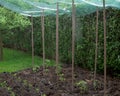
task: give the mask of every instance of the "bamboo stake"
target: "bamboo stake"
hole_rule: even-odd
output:
[[[32,41],[31,39],[32,47],[32,67],[34,67],[34,38],[33,34],[34,36],[33,29],[34,31],[33,26],[33,16],[31,14],[31,25],[32,31],[31,35]]]
[[[43,53],[43,71],[44,73],[45,65],[45,44],[44,31],[44,8],[43,10],[41,19],[42,27],[41,25],[42,29],[42,41]]]
[[[32,68],[34,68],[34,33],[33,20],[33,16],[31,14],[31,21],[32,25],[31,23],[32,32],[31,34],[32,42]],[[34,81],[33,81],[35,84],[35,73],[34,76]]]
[[[96,43],[95,56],[95,60],[94,73],[94,82],[95,84],[96,74],[97,66],[97,62],[98,50],[98,19],[99,11],[98,13],[98,8],[97,6],[96,15]]]
[[[105,0],[103,0],[103,13],[104,27],[104,96],[106,96],[106,13],[105,4]]]
[[[58,70],[58,68],[59,64],[58,66],[59,60],[59,30],[58,32],[59,28],[59,4],[57,2],[57,6],[56,17],[56,73]]]
[[[75,9],[74,0],[72,0],[72,92],[74,88],[73,89],[74,83],[74,61],[75,47]]]

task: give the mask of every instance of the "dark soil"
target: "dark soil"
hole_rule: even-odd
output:
[[[62,69],[57,75],[54,67],[47,67],[43,73],[43,69],[42,67],[32,70],[34,69],[28,69],[14,73],[7,73],[5,72],[0,74],[0,96],[103,96],[104,91],[103,88],[104,85],[103,80],[103,76],[101,75],[97,75],[96,81],[93,87],[93,72],[88,71],[80,68],[79,67],[75,68],[74,79],[74,87],[72,91],[71,66],[66,65],[65,67],[64,65]],[[107,77],[107,92],[106,90],[107,96],[120,96],[120,80],[109,77]]]

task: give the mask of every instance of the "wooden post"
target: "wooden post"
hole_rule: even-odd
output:
[[[42,27],[41,25],[42,29],[42,41],[43,53],[43,72],[45,68],[45,44],[44,31],[44,8],[43,10],[41,19]]]
[[[33,16],[31,14],[31,29],[32,27],[31,37],[32,41],[31,39],[32,47],[32,67],[34,67],[34,34],[33,29],[34,31],[33,26]]]
[[[105,4],[105,0],[103,0],[103,16],[104,30],[104,96],[106,96],[106,13]]]
[[[57,6],[56,17],[56,73],[58,70],[58,68],[59,64],[58,66],[59,60],[59,4],[57,2]]]
[[[95,55],[95,60],[94,73],[94,84],[95,82],[96,76],[97,64],[98,51],[98,19],[99,11],[98,13],[98,8],[97,6],[96,15],[96,42]]]
[[[75,9],[74,0],[72,0],[72,92],[74,88],[73,89],[74,85],[74,61],[75,47]]]

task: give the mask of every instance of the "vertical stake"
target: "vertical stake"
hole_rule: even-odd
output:
[[[75,47],[75,9],[74,0],[72,0],[72,92],[74,88],[73,89],[74,85],[74,61]]]
[[[104,96],[106,96],[106,13],[105,4],[105,0],[103,0],[103,16],[104,30]]]
[[[94,73],[94,83],[96,79],[96,73],[97,67],[97,63],[98,51],[98,19],[99,11],[98,13],[98,8],[97,6],[96,15],[96,42],[95,55],[95,60]]]
[[[31,39],[32,47],[32,67],[34,67],[34,38],[33,34],[34,36],[33,29],[34,31],[33,26],[33,16],[31,14],[31,25],[32,31],[31,35],[32,41]]]
[[[45,64],[45,44],[44,31],[44,8],[43,10],[41,19],[42,27],[41,25],[42,29],[42,41],[43,53],[43,72],[44,74]]]
[[[58,32],[59,28],[59,4],[57,3],[56,18],[56,72],[58,71],[58,67],[59,65],[58,66],[59,60],[59,30]]]

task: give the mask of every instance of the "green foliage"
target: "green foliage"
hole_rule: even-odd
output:
[[[80,89],[81,93],[84,93],[88,91],[88,86],[86,81],[82,80],[78,82],[77,81],[76,86],[78,86]]]
[[[119,10],[110,8],[111,9],[106,10],[107,14],[106,13],[107,25],[107,71],[109,74],[114,75],[115,73],[120,74],[120,61],[119,54],[120,56],[119,49],[120,51],[119,37],[120,39],[119,30],[120,26],[119,25],[120,21],[119,20],[120,16],[119,16],[120,11]],[[76,57],[75,62],[81,66],[85,68],[89,68],[89,69],[93,70],[94,66],[95,50],[95,32],[96,20],[95,15],[96,15],[95,13],[84,17],[84,19],[82,21],[82,25],[81,25],[83,29],[82,30],[82,42],[80,41],[77,42],[76,47]],[[99,24],[98,31],[99,29],[98,40],[98,55],[97,70],[98,72],[103,73],[103,69],[104,67],[103,63],[104,55],[104,50],[103,29],[103,18],[102,11],[100,11],[99,14]]]
[[[15,5],[17,7],[15,8],[20,7],[24,10],[27,10],[25,9],[29,10],[32,6],[26,3],[21,0],[16,0],[18,1],[14,0],[10,1],[12,0],[6,0],[7,2]]]
[[[66,80],[63,73],[59,73],[58,75],[59,77],[60,82],[61,81],[65,81]]]
[[[107,10],[107,69],[110,74],[113,75],[116,73],[120,74],[120,66],[119,68],[120,64],[120,58],[119,60],[120,51],[119,53],[120,47],[119,38],[120,38],[119,34],[119,30],[120,26],[119,27],[120,20],[119,22],[120,15],[119,17],[120,13],[119,13],[120,11],[119,10],[111,9],[109,10]],[[98,65],[99,63],[98,69],[102,71],[103,71],[103,36],[101,33],[99,36],[99,42],[100,40],[99,47],[99,58],[98,58],[99,60]]]
[[[97,80],[93,81],[93,86],[95,90],[102,88],[103,85],[101,81]]]
[[[30,21],[26,18],[18,14],[8,10],[2,7],[0,7],[0,23],[1,27],[0,25],[0,30],[3,30],[4,31],[16,28],[20,27],[18,28],[22,29],[26,27],[26,26],[30,25]]]
[[[0,83],[0,87],[6,87],[7,85],[6,81],[4,81]]]
[[[42,94],[41,96],[46,96],[46,94]]]
[[[11,31],[16,28],[20,31],[27,27],[27,26],[31,24],[30,23],[29,19],[22,16],[18,14],[6,9],[2,7],[0,7],[0,26],[1,24],[0,29],[0,60],[3,60],[3,42],[5,39],[7,43],[8,41],[8,44],[11,39],[11,37],[14,38],[14,42],[15,40],[14,36],[15,34],[16,33],[12,32]],[[19,37],[21,33],[19,31]],[[22,41],[22,40],[23,39],[19,40]]]
[[[83,17],[80,16],[76,17],[76,31],[75,38],[76,36],[75,45],[75,64],[85,68],[89,68],[90,70],[94,70],[95,47],[95,35],[96,17],[96,13],[92,13],[94,14],[87,15]],[[106,10],[107,14],[106,18],[107,20],[107,71],[111,74],[116,74],[116,73],[120,74],[120,54],[119,49],[120,51],[120,45],[119,41],[120,37],[119,33],[120,23],[120,19],[119,21],[120,15],[120,11],[116,9],[108,8],[110,9]],[[66,15],[61,15],[59,19],[59,61],[66,63],[71,64],[71,58],[72,56],[71,51],[72,31],[71,16],[64,14]],[[26,28],[20,27],[15,28],[11,33],[7,32],[6,35],[3,36],[5,45],[6,46],[18,49],[31,52],[31,28],[30,26]],[[55,23],[56,17],[52,16],[46,16],[45,19],[45,52],[46,58],[55,59],[55,48],[56,42],[55,44],[56,36],[56,32],[55,34],[56,29],[56,25]],[[97,71],[101,73],[103,73],[103,63],[104,59],[103,54],[104,56],[103,37],[103,15],[101,10],[99,13],[99,27],[98,50],[98,54]],[[42,56],[42,40],[41,23],[41,19],[41,17],[34,18],[34,38],[35,54]],[[5,16],[1,21],[5,24]],[[23,26],[25,25],[20,25]]]
[[[39,66],[34,66],[32,69],[33,72],[37,72],[39,68]]]

